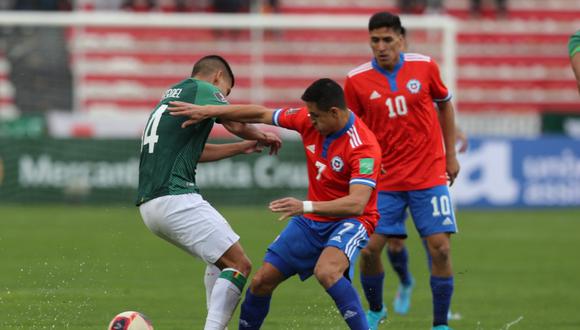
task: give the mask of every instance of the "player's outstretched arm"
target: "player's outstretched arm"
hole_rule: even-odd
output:
[[[258,141],[261,145],[266,146],[270,148],[270,155],[277,154],[281,147],[282,143],[281,139],[275,134],[270,132],[264,132],[260,130],[255,126],[250,124],[237,122],[236,121],[222,120],[221,124],[230,132],[243,139],[248,140],[254,140]]]
[[[452,185],[459,172],[460,167],[457,160],[455,148],[456,139],[455,135],[456,133],[454,109],[451,101],[445,101],[443,102],[438,102],[439,114],[439,120],[442,130],[445,145],[446,157],[446,169],[449,182]]]
[[[241,142],[222,144],[212,144],[206,143],[203,152],[200,157],[199,162],[208,162],[217,161],[226,158],[241,154],[258,153],[262,151],[262,146],[256,141],[241,141]]]
[[[282,214],[279,220],[283,220],[289,217],[302,214],[311,213],[328,216],[345,217],[352,217],[361,215],[364,211],[374,188],[366,185],[356,184],[351,184],[349,190],[349,195],[330,201],[301,201],[297,199],[289,197],[273,201],[269,205],[270,210]]]
[[[273,125],[273,116],[274,110],[258,105],[197,105],[189,103],[177,101],[171,101],[168,110],[172,115],[189,117],[189,119],[182,124],[183,128],[209,118],[215,117],[226,120],[249,123],[260,123]]]

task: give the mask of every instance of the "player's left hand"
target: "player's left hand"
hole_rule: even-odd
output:
[[[202,106],[184,102],[178,101],[173,101],[169,102],[170,105],[167,109],[171,115],[176,116],[185,116],[189,119],[182,123],[181,127],[184,128],[202,121],[206,119],[211,117],[207,110],[205,106]]]
[[[280,138],[275,134],[270,132],[263,132],[264,136],[264,138],[258,140],[258,143],[263,146],[266,146],[270,148],[270,150],[269,154],[272,155],[277,155],[280,148],[281,148],[282,142]]]
[[[463,153],[467,151],[469,147],[469,144],[467,134],[462,130],[460,128],[456,128],[456,140],[458,148],[458,153]]]
[[[446,155],[446,166],[447,178],[449,182],[449,185],[452,186],[460,170],[460,166],[455,154],[450,154]]]
[[[303,202],[295,198],[289,197],[272,201],[269,206],[270,210],[277,213],[283,213],[279,220],[281,221],[293,216],[303,214]]]

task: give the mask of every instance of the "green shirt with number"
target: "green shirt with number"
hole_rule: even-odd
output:
[[[181,124],[186,121],[186,117],[170,115],[166,110],[170,101],[181,101],[200,105],[217,104],[227,104],[225,98],[217,87],[205,81],[189,78],[173,86],[165,92],[161,100],[149,117],[143,134],[140,158],[138,194],[136,204],[139,205],[157,197],[168,195],[175,195],[199,192],[195,179],[197,164],[214,123],[216,119],[212,118],[181,129]]]

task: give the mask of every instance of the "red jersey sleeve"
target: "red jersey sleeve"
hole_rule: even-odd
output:
[[[429,62],[430,66],[429,72],[430,80],[430,94],[434,102],[440,102],[449,101],[452,96],[443,82],[441,78],[440,71],[438,66],[435,61],[432,60]]]
[[[297,131],[300,133],[302,133],[310,122],[309,115],[307,110],[304,106],[303,108],[283,108],[275,110],[273,117],[273,124],[277,126]]]
[[[362,116],[361,112],[363,108],[362,107],[360,103],[354,87],[350,77],[347,77],[345,83],[344,88],[345,98],[347,105],[348,108],[358,116],[360,117]]]
[[[376,184],[379,176],[381,165],[381,154],[378,145],[362,145],[352,151],[350,158],[350,164],[351,172],[349,184],[361,184],[376,188]]]

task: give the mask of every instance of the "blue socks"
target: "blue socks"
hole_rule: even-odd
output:
[[[381,273],[377,275],[365,275],[361,273],[360,278],[363,290],[369,305],[370,310],[377,312],[382,310],[383,304],[383,286],[385,274]]]
[[[358,294],[349,280],[343,277],[331,287],[327,291],[334,301],[345,321],[348,325],[350,329],[359,330],[368,330],[369,328]]]
[[[252,329],[260,329],[261,326],[269,311],[271,296],[257,296],[251,293],[250,289],[248,289],[244,300],[242,304],[241,309],[239,324],[239,329],[245,329],[243,330]]]
[[[410,274],[408,270],[408,253],[406,247],[398,253],[394,253],[387,249],[387,255],[394,270],[397,274],[402,285],[407,286],[411,284],[411,278]]]
[[[447,316],[449,309],[454,286],[454,282],[453,277],[442,277],[430,276],[430,283],[432,291],[433,301],[433,311],[434,317],[433,326],[442,325],[447,325]]]

